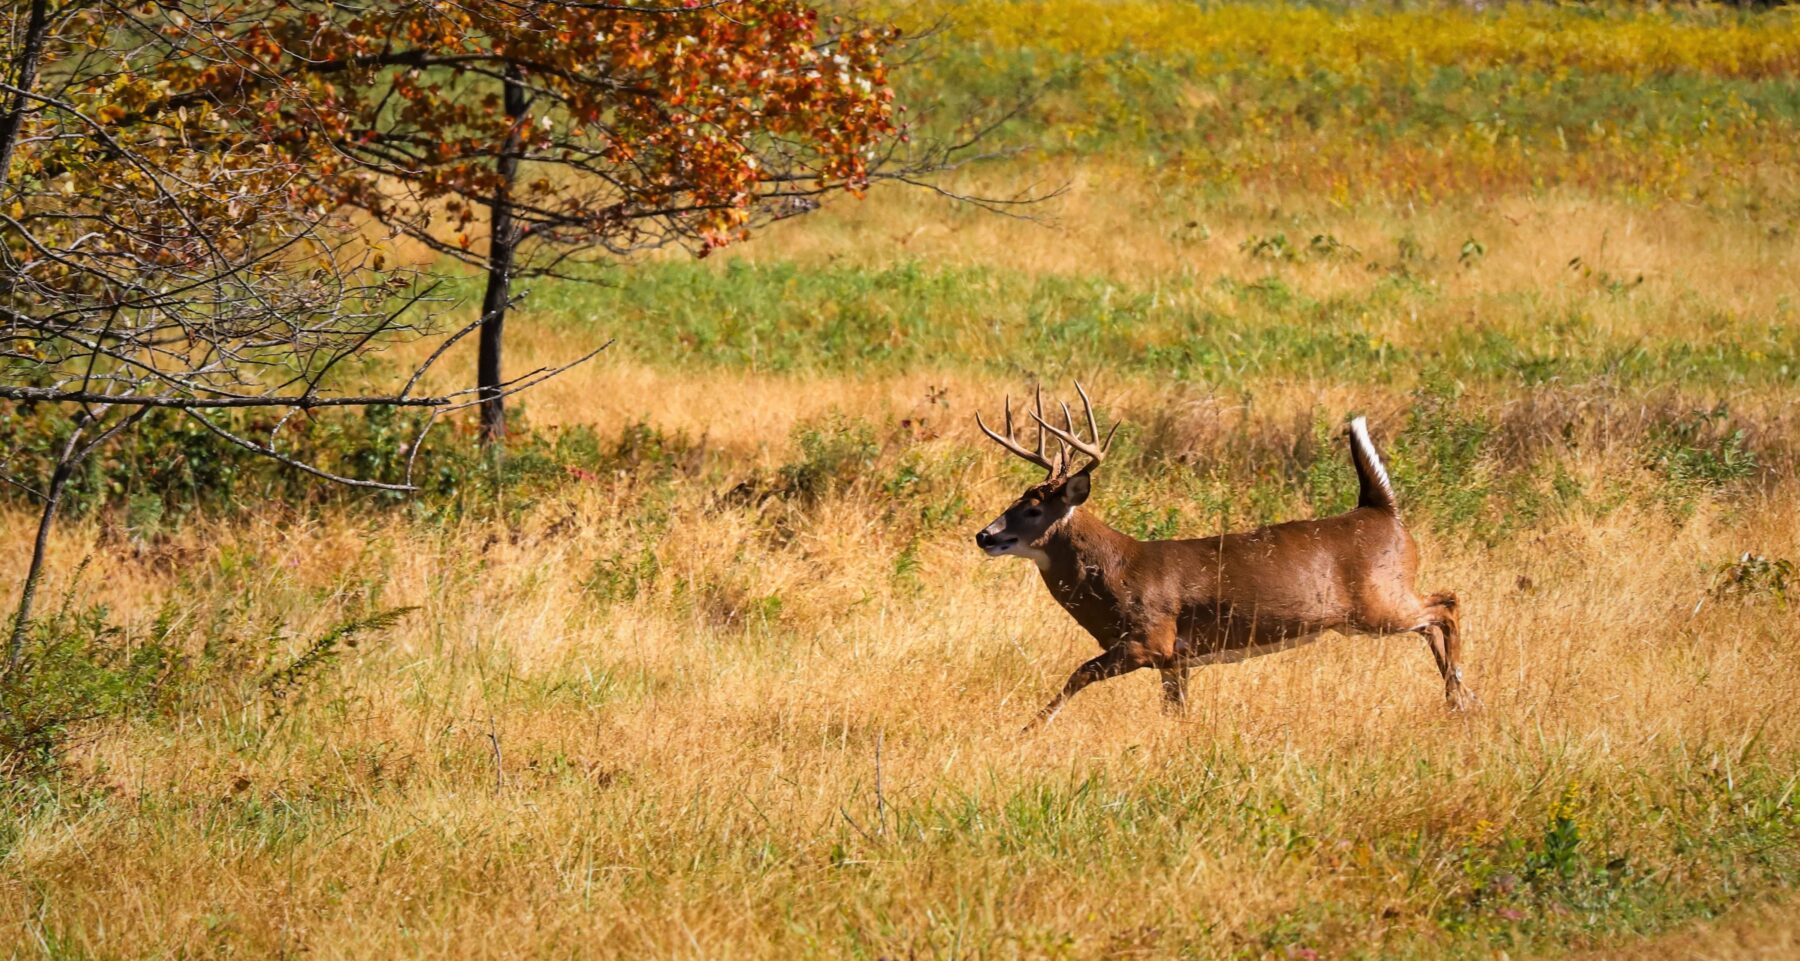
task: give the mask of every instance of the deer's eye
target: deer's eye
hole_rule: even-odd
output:
[[[1028,507],[1024,513],[1027,518],[1036,518],[1042,516],[1042,510],[1037,507]]]

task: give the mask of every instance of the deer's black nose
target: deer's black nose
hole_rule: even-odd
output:
[[[978,547],[987,548],[994,538],[989,533],[984,529],[977,532],[975,539]]]

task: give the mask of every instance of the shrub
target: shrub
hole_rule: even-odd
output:
[[[593,480],[620,472],[661,477],[697,467],[705,449],[684,435],[666,435],[640,422],[624,426],[616,442],[607,443],[586,425],[543,432],[528,428],[522,404],[510,410],[509,444],[504,456],[487,455],[457,433],[472,433],[472,425],[459,422],[442,426],[417,456],[412,477],[419,493],[353,489],[323,482],[274,461],[222,442],[203,428],[177,416],[153,416],[89,458],[69,484],[64,509],[76,515],[115,510],[131,538],[149,540],[178,526],[185,517],[200,511],[221,513],[273,503],[311,509],[333,506],[412,507],[436,519],[511,511],[570,479]],[[390,483],[405,481],[410,454],[401,443],[417,432],[415,416],[385,407],[356,411],[326,411],[296,417],[280,431],[283,452],[336,473]],[[12,451],[8,472],[21,477],[44,477],[54,464],[56,437],[66,435],[67,425],[42,423],[59,415],[47,408],[0,401],[0,449]],[[224,412],[215,417],[236,434],[266,438],[275,422],[264,414]],[[0,499],[23,499],[17,488],[3,486]]]
[[[126,717],[146,709],[155,700],[158,683],[175,658],[159,635],[137,642],[112,622],[104,605],[76,609],[66,600],[57,611],[33,620],[19,662],[0,680],[0,777],[39,777],[56,772],[67,747],[80,729],[95,722]]]
[[[356,647],[362,635],[387,630],[418,607],[402,607],[379,611],[335,625],[311,643],[293,660],[265,676],[260,685],[261,689],[277,700],[284,700],[296,695],[317,671],[338,657],[344,649]]]
[[[880,451],[872,426],[865,421],[848,419],[840,415],[833,415],[821,421],[804,423],[795,428],[794,438],[799,448],[799,458],[782,466],[778,472],[781,486],[788,495],[806,502],[813,502],[835,489],[841,489],[856,481],[872,467]]]
[[[1494,428],[1489,418],[1469,405],[1457,403],[1455,388],[1445,385],[1432,385],[1418,393],[1406,424],[1395,443],[1392,456],[1398,484],[1409,500],[1423,506],[1439,530],[1460,533],[1475,539],[1485,539],[1493,534],[1488,508],[1493,489],[1493,473],[1487,455]]]
[[[1774,558],[1746,551],[1737,560],[1717,566],[1707,595],[1715,599],[1734,599],[1747,601],[1765,598],[1774,600],[1778,606],[1785,609],[1790,595],[1800,588],[1800,576],[1793,561],[1783,558]]]
[[[291,658],[282,656],[286,634],[280,621],[261,628],[232,621],[225,611],[206,619],[183,618],[170,605],[146,627],[135,629],[115,623],[105,605],[76,606],[71,589],[56,610],[33,620],[19,663],[0,679],[0,777],[40,779],[59,773],[69,748],[110,722],[175,715],[223,701],[237,708],[263,701],[276,707],[293,700],[320,677],[320,670],[368,635],[388,629],[413,608],[379,610],[351,617],[328,628]]]
[[[1757,456],[1745,443],[1745,431],[1730,426],[1727,406],[1720,404],[1709,410],[1699,410],[1653,431],[1647,454],[1647,465],[1663,474],[1670,483],[1685,488],[1720,489],[1755,475],[1761,469]]]

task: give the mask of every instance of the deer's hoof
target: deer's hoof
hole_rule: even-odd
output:
[[[1461,713],[1478,711],[1482,706],[1480,699],[1471,691],[1464,688],[1459,688],[1447,693],[1447,708],[1454,713]]]

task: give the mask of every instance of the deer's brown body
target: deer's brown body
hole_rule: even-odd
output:
[[[1299,646],[1327,630],[1363,634],[1420,633],[1429,642],[1452,708],[1466,707],[1474,698],[1462,683],[1456,599],[1450,592],[1421,596],[1413,590],[1418,551],[1400,519],[1387,475],[1360,419],[1350,427],[1350,446],[1361,484],[1359,505],[1347,513],[1322,519],[1294,521],[1216,537],[1142,542],[1115,530],[1080,508],[1088,496],[1091,471],[1105,454],[1089,404],[1088,419],[1094,442],[1082,442],[1065,408],[1066,430],[1042,425],[1070,451],[1053,461],[1042,456],[1042,433],[1036,455],[1013,442],[1009,408],[1007,438],[982,429],[1018,455],[1046,467],[1050,477],[1026,491],[1000,518],[976,536],[978,544],[991,555],[1014,554],[1034,559],[1051,594],[1101,646],[1102,653],[1076,670],[1059,695],[1039,714],[1039,721],[1053,716],[1070,696],[1092,682],[1147,667],[1160,670],[1170,705],[1183,703],[1187,671],[1194,666],[1238,660]],[[1069,474],[1067,467],[1076,451],[1092,458],[1081,470]]]

